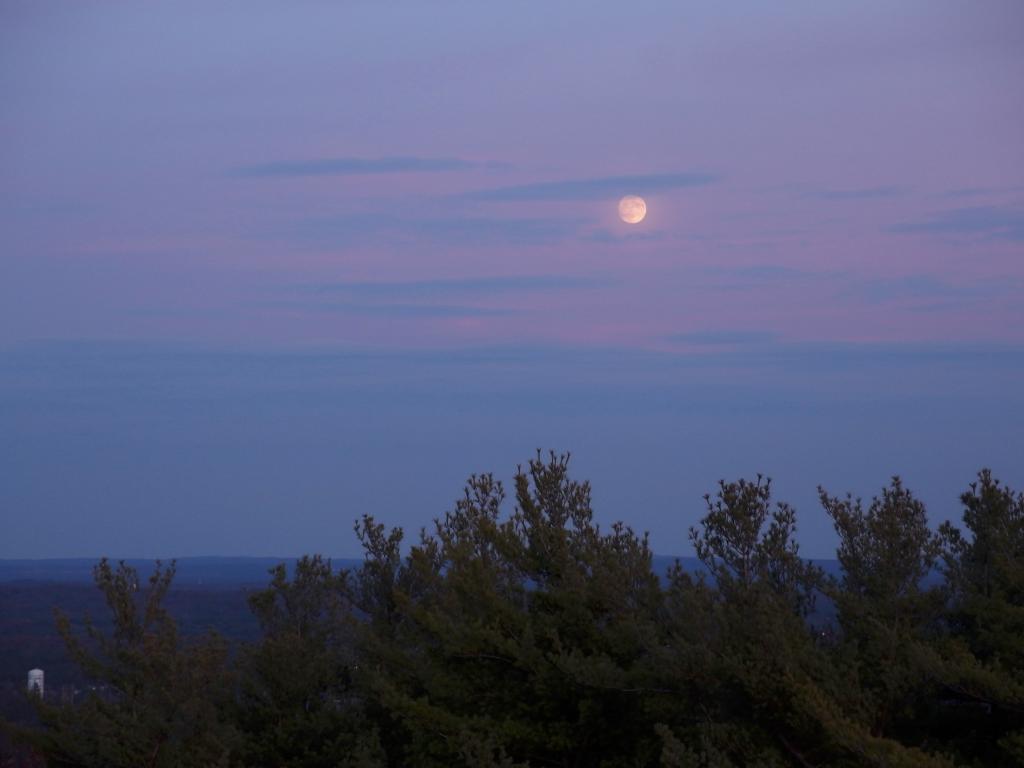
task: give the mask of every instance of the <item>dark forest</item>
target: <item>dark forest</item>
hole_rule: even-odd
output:
[[[490,474],[472,476],[454,508],[412,538],[366,515],[355,524],[366,557],[360,567],[347,570],[316,554],[273,569],[269,583],[248,596],[253,623],[248,641],[182,631],[169,601],[176,565],[159,563],[148,577],[129,564],[100,561],[93,574],[107,614],[93,623],[59,612],[56,621],[70,657],[93,692],[63,703],[24,694],[35,710],[33,724],[4,724],[17,753],[53,766],[692,766],[1024,766],[1024,497],[983,470],[962,495],[962,522],[932,528],[923,505],[896,477],[869,502],[819,489],[820,501],[838,533],[837,571],[830,574],[800,556],[796,542],[797,514],[790,505],[773,500],[769,479],[721,481],[689,537],[702,567],[658,573],[647,538],[621,523],[602,530],[592,519],[590,484],[571,477],[568,456],[538,456],[517,471],[510,492]]]

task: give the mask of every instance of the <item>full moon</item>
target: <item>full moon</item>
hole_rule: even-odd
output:
[[[646,204],[643,198],[635,195],[627,195],[620,200],[618,204],[618,212],[621,219],[625,222],[631,224],[636,224],[640,222],[645,218],[647,209]]]

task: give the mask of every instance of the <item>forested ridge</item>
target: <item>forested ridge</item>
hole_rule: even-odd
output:
[[[1024,766],[1024,497],[983,470],[962,495],[962,522],[931,529],[924,506],[897,477],[869,502],[819,489],[820,501],[838,532],[839,575],[826,574],[798,554],[795,509],[773,499],[769,479],[721,481],[689,538],[704,568],[698,575],[676,566],[664,579],[654,570],[648,538],[622,523],[603,530],[592,519],[590,485],[570,476],[568,456],[538,456],[519,469],[509,492],[490,474],[472,476],[454,508],[408,542],[404,532],[364,515],[355,525],[366,559],[359,570],[340,570],[317,554],[272,570],[269,584],[249,599],[262,633],[255,642],[233,645],[214,633],[197,638],[183,635],[165,605],[176,567],[158,563],[148,580],[129,565],[100,561],[93,574],[112,616],[111,629],[77,631],[69,616],[58,615],[58,627],[74,660],[103,691],[61,707],[35,698],[38,726],[4,726],[53,766],[661,766]],[[834,605],[835,621],[809,621],[817,600]]]

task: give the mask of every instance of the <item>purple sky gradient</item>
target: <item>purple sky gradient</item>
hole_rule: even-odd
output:
[[[505,477],[538,446],[574,450],[580,474],[593,478],[600,517],[651,530],[657,552],[689,554],[684,532],[701,514],[700,497],[720,477],[766,471],[799,509],[805,551],[826,556],[835,540],[813,497],[818,482],[870,496],[893,473],[903,473],[942,519],[957,515],[956,495],[983,464],[1024,486],[1024,29],[1020,1],[818,2],[794,3],[521,3],[423,2],[86,4],[10,1],[0,5],[0,496],[0,556],[356,553],[349,522],[364,510],[414,529],[445,510],[470,472],[492,469]],[[649,217],[632,228],[617,219],[616,200],[627,193],[646,197]]]

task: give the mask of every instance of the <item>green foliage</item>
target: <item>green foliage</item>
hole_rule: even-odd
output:
[[[561,762],[571,752],[579,765],[640,764],[656,752],[656,736],[642,715],[651,673],[645,664],[661,596],[647,541],[619,524],[605,534],[592,521],[589,485],[568,478],[568,457],[551,455],[547,462],[537,458],[515,476],[516,508],[506,520],[500,516],[505,489],[490,475],[474,476],[454,510],[435,522],[433,534],[423,533],[400,568],[393,568],[396,534],[386,534],[370,521],[364,521],[363,534],[370,566],[360,608],[371,615],[367,640],[367,682],[385,708],[393,727],[385,736],[392,765],[452,765],[487,750],[493,764]]]
[[[968,754],[982,754],[989,762],[1024,766],[1024,585],[1024,494],[1013,492],[984,470],[961,498],[964,507],[963,520],[969,536],[948,522],[940,528],[946,574],[952,597],[948,615],[949,637],[942,649],[944,662],[939,672],[950,696],[959,702],[962,714],[953,725],[959,746]]]
[[[146,588],[132,569],[101,561],[94,574],[114,621],[109,634],[89,623],[83,639],[62,615],[58,624],[75,662],[103,688],[77,706],[55,707],[36,701],[42,726],[22,732],[54,766],[535,766],[624,766],[733,767],[1024,765],[1024,498],[983,472],[963,497],[965,532],[948,523],[933,534],[923,504],[896,478],[868,505],[818,492],[838,534],[840,575],[829,578],[798,554],[795,509],[772,500],[770,480],[721,482],[689,536],[703,569],[689,573],[678,563],[663,577],[655,573],[648,539],[619,522],[604,529],[594,521],[589,484],[571,478],[568,457],[550,454],[517,469],[508,510],[504,485],[490,474],[472,476],[454,507],[407,544],[404,533],[364,516],[355,525],[366,559],[354,573],[338,572],[321,556],[302,557],[290,575],[283,565],[272,570],[269,585],[249,599],[263,637],[232,654],[217,636],[184,641],[163,606],[175,569],[158,566]],[[816,601],[836,610],[833,624],[814,614]]]
[[[317,556],[300,558],[289,581],[284,564],[272,569],[270,587],[251,596],[249,602],[264,632],[262,642],[243,649],[239,662],[240,680],[236,716],[244,737],[239,752],[244,765],[291,766],[306,768],[362,765],[379,752],[373,728],[362,715],[362,705],[352,686],[352,672],[355,662],[352,638],[353,624],[348,573],[333,571],[330,561]]]
[[[840,581],[832,580],[826,590],[835,603],[842,632],[832,662],[840,681],[841,704],[854,720],[868,728],[872,737],[895,736],[903,742],[922,743],[928,736],[923,728],[927,706],[939,693],[932,674],[933,651],[931,645],[946,600],[943,588],[924,585],[935,567],[940,550],[939,540],[929,529],[924,505],[896,477],[865,510],[860,499],[831,497],[819,488],[821,503],[833,521],[840,540],[837,556],[843,573]]]
[[[122,562],[115,568],[105,558],[94,568],[94,577],[113,618],[113,630],[107,635],[87,620],[85,638],[75,633],[67,615],[57,615],[57,626],[73,658],[97,686],[84,702],[76,706],[53,706],[35,699],[42,729],[26,735],[54,766],[138,768],[142,766],[227,765],[238,734],[224,713],[231,698],[232,682],[227,665],[228,648],[216,634],[186,643],[162,604],[174,578],[174,563],[164,569],[159,560],[146,588],[141,585],[136,571]]]
[[[778,503],[772,509],[770,482],[759,475],[754,483],[743,480],[733,483],[720,482],[716,500],[706,495],[707,512],[699,528],[690,528],[690,538],[698,557],[711,575],[719,592],[725,597],[743,602],[758,593],[772,596],[781,602],[783,610],[805,615],[813,605],[814,591],[822,577],[820,570],[800,559],[794,535],[796,530],[796,511],[786,503]]]
[[[1008,671],[1024,669],[1024,645],[1019,641],[1024,634],[1024,495],[1003,486],[986,470],[961,498],[964,507],[963,522],[970,534],[969,538],[949,522],[941,527],[946,572],[955,600],[951,617],[956,633],[964,638],[980,662],[997,664]]]
[[[812,764],[858,764],[859,731],[840,710],[829,688],[833,684],[827,659],[805,618],[824,576],[819,569],[799,558],[795,535],[795,511],[787,504],[771,502],[770,482],[758,476],[757,481],[720,482],[716,498],[706,497],[707,514],[689,536],[710,578],[695,580],[677,567],[670,575],[667,653],[662,664],[663,676],[682,696],[676,699],[675,711],[664,718],[672,730],[662,729],[666,764],[726,766]]]

